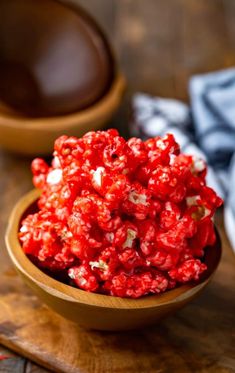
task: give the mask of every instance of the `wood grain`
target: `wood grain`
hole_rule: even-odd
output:
[[[116,15],[116,31],[113,35],[115,44],[119,54],[122,68],[129,81],[129,96],[139,90],[153,94],[168,97],[176,97],[181,99],[188,100],[188,80],[191,75],[232,66],[235,64],[235,7],[232,0],[163,0],[148,0],[144,2],[140,0],[121,0],[118,4]]]
[[[38,351],[44,361],[44,366],[53,366],[53,371],[57,370],[84,373],[155,373],[159,372],[194,373],[231,373],[235,371],[234,331],[235,297],[235,281],[234,258],[224,232],[220,216],[219,221],[223,236],[224,252],[222,262],[213,281],[201,296],[187,307],[153,329],[124,334],[88,332],[75,327],[50,311],[38,301],[15,274],[12,269],[6,253],[3,238],[8,216],[13,206],[20,196],[31,188],[29,161],[0,151],[0,269],[1,275],[0,286],[1,342],[30,357],[29,351]],[[235,65],[235,3],[230,0],[80,0],[79,3],[88,8],[100,21],[112,40],[129,84],[126,100],[112,124],[119,126],[124,134],[128,133],[127,128],[128,109],[131,95],[138,90],[169,97],[177,97],[188,101],[187,82],[192,73],[205,72]],[[0,372],[28,372],[40,373],[44,371],[21,357],[15,357],[0,362]],[[53,346],[48,355],[42,352],[44,344]],[[6,355],[11,353],[0,347],[0,352]],[[67,361],[63,366],[58,357]],[[40,343],[35,346],[35,340],[39,339]]]

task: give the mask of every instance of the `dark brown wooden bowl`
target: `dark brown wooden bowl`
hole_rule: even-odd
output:
[[[212,247],[208,247],[205,251],[205,262],[208,268],[199,281],[195,283],[184,285],[159,295],[153,295],[144,297],[136,300],[91,293],[70,286],[51,278],[34,265],[27,257],[22,250],[18,237],[19,226],[23,215],[34,205],[41,193],[37,190],[33,190],[20,199],[11,214],[6,234],[6,243],[9,255],[16,269],[20,274],[24,280],[43,301],[56,312],[84,327],[100,330],[126,330],[138,328],[158,322],[162,318],[176,311],[188,303],[199,294],[211,279],[219,263],[221,256],[221,242],[218,233],[216,242]]]
[[[15,152],[27,155],[42,155],[51,154],[53,150],[53,145],[56,138],[65,134],[71,136],[81,136],[85,133],[91,130],[96,130],[103,127],[112,117],[120,105],[123,95],[125,87],[125,77],[118,71],[109,90],[98,102],[83,110],[70,114],[45,118],[32,118],[21,116],[17,113],[0,104],[0,145],[6,149]]]

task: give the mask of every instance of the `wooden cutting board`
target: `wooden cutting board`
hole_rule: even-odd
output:
[[[160,324],[151,328],[127,333],[119,333],[88,331],[80,328],[56,314],[41,303],[38,299],[23,283],[13,269],[5,251],[5,247],[1,247],[0,278],[0,343],[28,358],[55,372],[82,373],[111,373],[196,372],[223,373],[232,372],[235,365],[234,335],[235,295],[235,258],[230,248],[221,225],[220,230],[222,234],[224,250],[222,261],[212,282],[199,298],[175,315],[167,319]]]
[[[18,157],[5,154],[0,151],[0,342],[54,371],[88,373],[235,373],[235,359],[234,325],[235,305],[235,259],[223,234],[224,255],[221,264],[212,282],[200,297],[174,316],[169,318],[156,327],[130,333],[102,333],[85,331],[64,320],[42,305],[33,294],[24,285],[12,269],[5,250],[3,238],[8,215],[14,204],[22,194],[32,188],[29,162]],[[128,97],[139,90],[163,96],[188,99],[188,78],[195,73],[219,69],[235,65],[235,53],[234,2],[229,0],[206,1],[202,0],[149,1],[137,0],[120,1],[102,0],[74,0],[87,7],[104,27],[114,43],[129,81]],[[122,123],[123,130],[126,126],[126,114],[129,107],[124,105],[120,116],[115,121],[113,125]],[[14,365],[14,369],[7,371],[17,373],[18,369]]]

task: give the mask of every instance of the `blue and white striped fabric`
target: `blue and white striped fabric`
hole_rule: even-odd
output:
[[[235,69],[229,69],[224,71],[195,76],[191,79],[190,84],[191,109],[185,104],[180,101],[171,99],[164,99],[139,93],[133,97],[133,118],[130,129],[132,135],[141,137],[145,139],[149,137],[158,136],[162,136],[169,132],[173,133],[183,152],[187,154],[192,154],[206,160],[209,165],[207,179],[207,184],[213,188],[225,201],[225,225],[228,236],[235,251]]]

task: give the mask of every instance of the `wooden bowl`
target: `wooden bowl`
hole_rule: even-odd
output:
[[[54,140],[61,135],[80,136],[89,131],[98,129],[105,125],[111,118],[119,107],[125,88],[125,77],[118,71],[109,90],[98,102],[87,108],[78,112],[60,116],[44,118],[32,118],[21,116],[17,113],[2,105],[0,107],[0,146],[11,151],[27,155],[32,155],[36,154],[41,155],[52,154]]]
[[[40,194],[39,190],[33,190],[20,199],[13,211],[10,217],[6,235],[6,243],[9,255],[16,269],[20,274],[24,280],[47,305],[66,318],[75,322],[84,327],[99,330],[126,330],[138,328],[155,323],[164,317],[176,311],[188,303],[201,292],[204,287],[208,284],[218,265],[221,255],[221,243],[217,232],[217,240],[214,246],[205,251],[205,262],[208,268],[198,283],[183,285],[175,289],[166,292],[160,295],[147,296],[136,300],[119,298],[110,296],[91,293],[69,286],[50,277],[35,266],[27,257],[22,250],[18,237],[19,226],[23,215],[36,210],[36,202]]]

